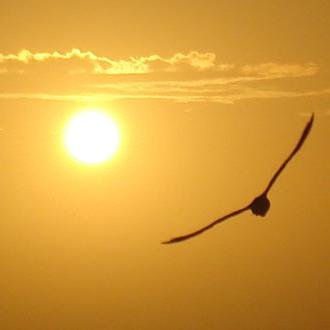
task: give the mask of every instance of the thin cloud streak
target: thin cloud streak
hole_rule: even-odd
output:
[[[241,70],[243,74],[250,75],[256,75],[264,77],[271,77],[276,78],[276,77],[280,78],[285,77],[290,78],[297,77],[312,76],[316,74],[319,70],[318,66],[314,63],[308,63],[303,65],[297,64],[281,64],[275,63],[269,62],[271,63],[264,63],[253,65],[244,65]]]
[[[0,93],[0,99],[35,99],[42,100],[65,101],[88,102],[124,100],[167,100],[180,103],[203,102],[207,102],[228,104],[232,104],[240,100],[268,98],[284,98],[307,97],[330,95],[330,89],[326,89],[318,91],[297,92],[293,92],[273,90],[260,90],[252,88],[244,88],[229,92],[223,95],[191,95],[187,94],[177,95],[151,94],[87,94],[64,94],[30,93]]]
[[[131,91],[141,92],[152,91],[166,92],[170,91],[185,92],[214,92],[217,86],[233,86],[245,83],[284,78],[288,78],[287,73],[283,73],[274,75],[271,72],[269,75],[259,76],[256,75],[252,76],[246,76],[226,77],[210,79],[180,80],[149,81],[136,81],[132,80],[128,82],[119,82],[87,85],[86,87],[94,88],[103,90]],[[289,77],[293,79],[293,73],[291,72]],[[301,73],[294,78],[301,77],[302,73]]]

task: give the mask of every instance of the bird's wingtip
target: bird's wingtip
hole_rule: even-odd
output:
[[[178,237],[172,238],[166,241],[162,241],[161,244],[168,245],[168,244],[177,243],[182,241],[185,240],[191,236],[186,237],[188,236],[180,236]]]
[[[312,112],[310,119],[306,126],[306,129],[309,131],[310,130],[312,126],[314,121],[315,114],[316,113]]]
[[[166,245],[170,244],[174,242],[176,242],[172,239],[169,240],[160,242],[162,243],[160,244]]]

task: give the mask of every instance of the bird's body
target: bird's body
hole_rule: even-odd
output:
[[[253,199],[251,203],[244,207],[228,214],[212,222],[206,226],[192,233],[181,236],[176,237],[162,243],[164,244],[168,244],[180,242],[198,235],[211,228],[217,224],[241,213],[250,210],[255,215],[265,217],[270,207],[270,201],[267,196],[268,193],[273,185],[280,174],[284,169],[289,162],[302,146],[310,131],[314,120],[314,113],[311,117],[306,125],[297,144],[290,154],[275,173],[269,182],[266,188],[260,195]]]
[[[267,213],[270,207],[270,202],[266,194],[262,194],[254,199],[250,205],[250,208],[253,214],[264,217]]]

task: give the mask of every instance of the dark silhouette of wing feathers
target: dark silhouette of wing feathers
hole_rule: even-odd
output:
[[[280,174],[284,169],[289,162],[300,149],[301,148],[311,129],[314,119],[314,112],[306,125],[304,129],[300,138],[295,147],[287,158],[282,164],[273,176],[270,181],[263,193],[257,197],[248,205],[242,208],[232,212],[214,221],[198,230],[191,233],[173,238],[167,241],[162,242],[162,244],[166,244],[177,243],[188,239],[198,235],[218,224],[245,211],[251,209],[252,212],[257,215],[265,216],[268,210],[270,204],[268,200],[269,205],[268,204],[264,211],[260,209],[260,202],[264,202],[269,199],[267,199],[267,194],[273,185]]]
[[[162,244],[167,244],[176,243],[193,237],[200,234],[218,224],[230,218],[250,209],[250,205],[232,212],[214,221],[202,228],[189,234],[173,238],[167,241],[162,242]]]
[[[301,148],[311,129],[314,119],[314,113],[313,113],[308,123],[307,123],[297,144],[285,161],[282,164],[275,174],[274,174],[264,192],[266,195],[271,188],[280,174],[284,169],[289,162],[300,149]]]

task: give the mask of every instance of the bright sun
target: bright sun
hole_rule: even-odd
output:
[[[103,162],[111,158],[118,148],[119,144],[119,135],[117,127],[110,117],[101,111],[95,110],[86,110],[78,113],[71,119],[66,128],[65,133],[65,145],[71,155],[76,159],[87,164],[95,164]]]

